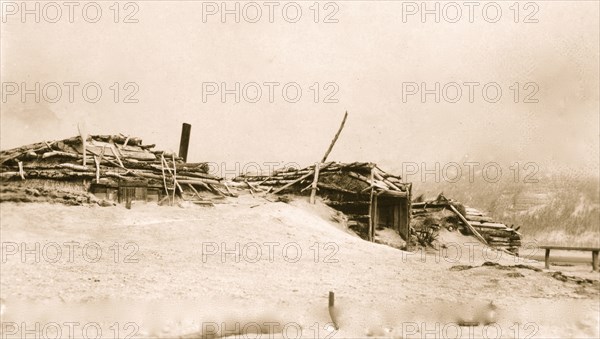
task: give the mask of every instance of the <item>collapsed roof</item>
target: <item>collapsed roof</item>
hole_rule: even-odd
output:
[[[319,165],[317,187],[321,189],[334,190],[342,193],[357,194],[370,194],[371,187],[379,195],[401,197],[408,197],[411,184],[402,182],[401,177],[390,174],[382,170],[375,163],[361,162],[347,163],[327,162]],[[315,178],[316,164],[302,169],[291,168],[279,170],[267,176],[257,175],[242,175],[235,178],[235,182],[247,182],[272,191],[272,193],[280,193],[298,191],[303,192],[310,188]]]

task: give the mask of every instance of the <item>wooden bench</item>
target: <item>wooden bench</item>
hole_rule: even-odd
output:
[[[577,251],[585,251],[583,252],[592,251],[592,263],[593,271],[599,271],[598,262],[598,257],[600,250],[600,248],[588,247],[579,247],[557,246],[540,246],[538,247],[545,250],[545,268],[547,269],[549,268],[550,250],[554,250]]]

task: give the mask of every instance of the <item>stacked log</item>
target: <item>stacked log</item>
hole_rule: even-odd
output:
[[[85,137],[85,143],[81,136],[57,141],[36,143],[0,152],[0,179],[5,183],[30,179],[55,180],[88,180],[97,184],[101,182],[114,184],[139,180],[144,180],[151,186],[164,189],[166,195],[177,193],[179,197],[199,195],[190,189],[208,191],[221,195],[230,195],[216,187],[225,187],[222,179],[208,173],[208,163],[185,163],[173,153],[155,150],[153,145],[143,145],[141,138],[118,135],[96,135]]]
[[[461,220],[448,213],[443,213],[452,208],[461,209],[461,213],[469,224],[485,241],[491,247],[504,249],[513,253],[517,254],[521,243],[522,236],[518,231],[502,223],[494,221],[493,218],[478,210],[470,207],[464,206],[457,202],[438,197],[438,199],[430,201],[413,203],[411,211],[415,221],[415,228],[418,228],[418,221],[428,217],[432,218],[437,222],[441,221],[442,225],[447,227],[450,225],[456,228],[461,229],[467,234],[472,234],[467,226]]]
[[[522,245],[521,240],[522,238],[519,232],[502,223],[496,222],[484,213],[478,210],[471,208],[467,208],[467,213],[465,216],[469,222],[486,240],[491,246],[495,247],[504,248],[509,251],[514,253],[518,253],[518,248]]]

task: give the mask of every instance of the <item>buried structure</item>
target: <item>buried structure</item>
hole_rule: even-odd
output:
[[[518,255],[521,244],[522,236],[518,231],[519,227],[513,228],[496,221],[479,210],[465,206],[458,202],[447,198],[441,193],[435,200],[413,202],[411,211],[413,216],[411,226],[415,229],[418,240],[424,247],[434,241],[436,232],[441,228],[445,228],[450,231],[459,230],[462,234],[473,236],[482,243],[488,246]]]
[[[376,229],[390,228],[397,232],[404,240],[408,239],[410,235],[411,201],[412,184],[402,182],[400,177],[388,174],[372,163],[347,163],[325,162],[302,169],[283,169],[268,176],[252,175],[242,175],[235,178],[234,182],[246,184],[254,189],[265,190],[272,193],[285,193],[297,195],[310,195],[313,203],[317,191],[327,205],[347,215],[348,219],[348,226],[363,238],[373,241]]]
[[[186,200],[199,204],[210,204],[212,198],[231,195],[224,181],[209,174],[207,163],[186,163],[174,154],[153,150],[155,145],[144,145],[139,138],[120,135],[95,135],[84,137],[75,137],[58,141],[36,143],[0,152],[0,174],[2,190],[1,200],[36,201],[41,192],[74,204],[88,202],[92,196],[82,199],[89,191],[100,201],[125,203],[128,207],[134,201],[166,203],[172,203],[178,200]],[[29,196],[18,196],[21,191],[27,192]]]

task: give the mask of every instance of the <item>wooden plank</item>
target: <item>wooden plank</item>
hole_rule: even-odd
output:
[[[596,247],[580,247],[562,246],[542,245],[543,246],[539,246],[539,248],[544,249],[560,250],[575,251],[600,251],[600,248]]]

